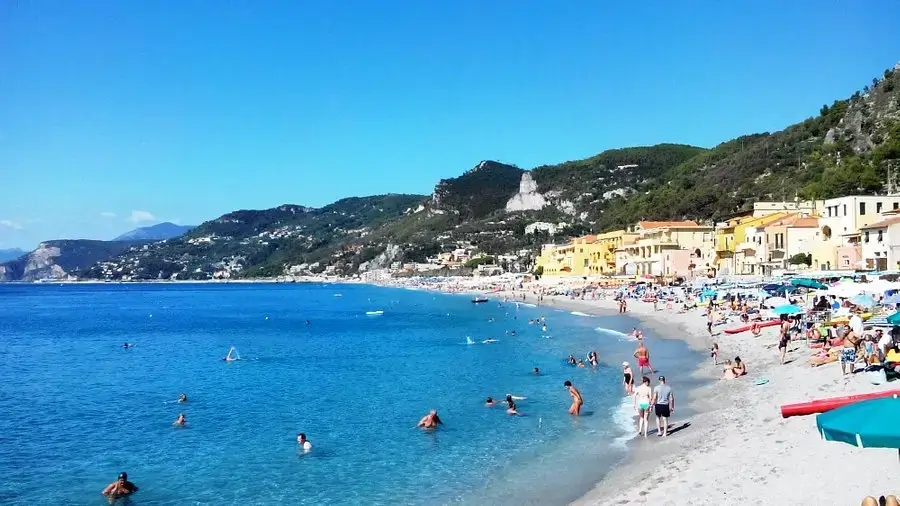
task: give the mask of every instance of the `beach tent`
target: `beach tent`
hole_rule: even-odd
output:
[[[900,416],[900,398],[894,397],[877,398],[854,403],[817,415],[816,425],[819,432],[824,440],[844,442],[862,448],[887,448],[900,449],[900,423],[896,423]]]

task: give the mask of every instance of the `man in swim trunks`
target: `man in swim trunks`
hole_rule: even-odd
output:
[[[840,361],[842,376],[846,376],[848,373],[848,367],[851,374],[855,371],[855,365],[858,345],[861,337],[851,330],[844,338],[843,347],[841,352]]]
[[[569,409],[569,415],[580,416],[580,410],[583,404],[583,400],[581,395],[579,391],[575,388],[571,382],[567,380],[563,383],[572,398],[572,404]]]
[[[107,486],[102,492],[102,494],[112,499],[129,495],[138,491],[138,487],[132,482],[128,481],[128,477],[126,472],[122,472],[116,481]]]
[[[439,416],[438,417],[437,411],[433,409],[418,422],[417,427],[420,427],[424,429],[435,429],[443,423]]]
[[[642,340],[633,355],[637,360],[639,368],[639,373],[643,376],[645,367],[649,368],[650,374],[653,374],[654,372],[650,363],[649,358],[649,351],[644,345]]]
[[[790,327],[790,322],[787,314],[782,314],[780,318],[781,319],[780,330],[780,338],[778,348],[781,354],[780,357],[782,365],[785,363],[787,349],[791,340]]]
[[[670,387],[666,384],[666,380],[664,376],[658,376],[659,383],[653,390],[652,404],[654,405],[654,410],[656,417],[658,433],[658,437],[663,437],[668,435],[668,419],[674,411],[674,396]],[[662,427],[660,423],[662,420]]]
[[[626,394],[630,395],[634,393],[634,376],[632,371],[628,362],[622,362],[623,370],[623,382]]]

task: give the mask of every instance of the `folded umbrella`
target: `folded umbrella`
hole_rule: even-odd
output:
[[[809,279],[801,278],[799,279],[794,279],[790,282],[793,286],[809,288],[810,289],[824,289],[828,287],[823,284],[816,281]]]
[[[783,305],[773,308],[774,313],[780,315],[785,314],[789,315],[801,313],[805,310],[795,305],[787,304],[788,305]]]

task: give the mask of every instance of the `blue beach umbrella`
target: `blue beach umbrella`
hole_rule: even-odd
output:
[[[894,325],[900,325],[900,311],[899,311],[890,315],[885,319],[886,323],[893,326]]]
[[[787,304],[788,305],[783,305],[773,308],[774,313],[779,314],[777,315],[786,314],[791,315],[801,313],[805,310],[795,305]]]
[[[900,417],[900,399],[896,395],[889,397],[867,400],[846,405],[818,415],[816,423],[818,431],[826,441],[840,441],[862,448],[895,448],[900,449],[900,426],[897,422]]]
[[[867,308],[871,308],[877,305],[876,301],[870,296],[866,294],[860,294],[851,298],[850,302],[855,305]]]
[[[791,281],[791,285],[798,287],[804,287],[810,289],[826,289],[828,286],[813,280],[800,278],[802,279],[795,279]]]
[[[889,295],[882,301],[886,304],[900,304],[900,292]]]
[[[708,289],[701,293],[705,297],[714,297],[718,294],[717,293],[716,291]]]

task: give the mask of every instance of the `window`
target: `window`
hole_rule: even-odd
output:
[[[883,206],[882,202],[878,202],[877,204],[876,202],[876,214],[881,213],[882,211]]]
[[[900,209],[900,203],[896,202],[894,202],[893,205],[893,209],[895,210]]]
[[[864,232],[864,242],[867,243],[868,243],[870,238],[870,234],[868,230]]]
[[[881,230],[879,230],[878,233],[877,241],[880,242],[884,241],[883,240],[883,231]]]
[[[843,216],[847,216],[847,206],[845,203],[843,206]]]
[[[828,215],[828,217],[832,217],[832,208],[830,205],[827,209]]]
[[[862,216],[866,214],[866,207],[865,202],[860,202],[859,205],[859,214]]]

